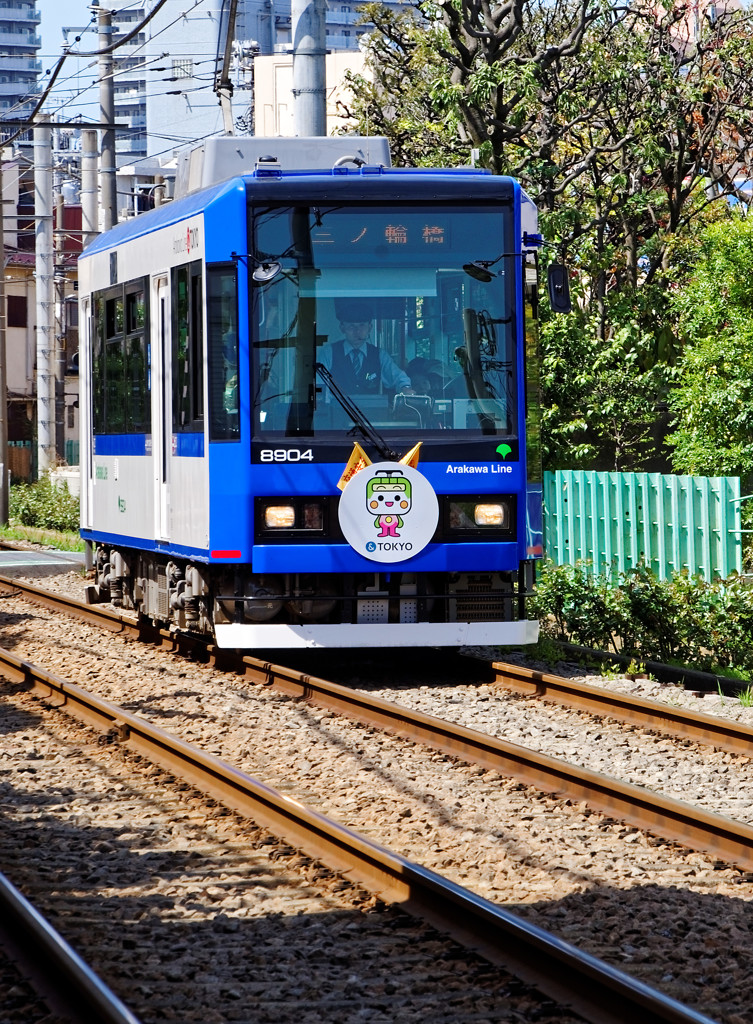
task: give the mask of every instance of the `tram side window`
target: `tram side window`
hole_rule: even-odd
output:
[[[149,350],[145,333],[146,321],[146,293],[142,283],[132,290],[126,289],[126,356],[125,369],[126,391],[126,413],[129,432],[148,432],[151,426],[151,406],[148,382]]]
[[[142,280],[112,287],[96,294],[93,301],[93,351],[92,370],[93,413],[94,433],[99,434],[145,433],[151,430],[150,401],[150,362],[146,331],[148,316],[146,302],[146,282]]]
[[[207,311],[209,398],[209,436],[211,441],[236,440],[240,437],[239,404],[239,355],[237,273],[235,265],[207,265]]]
[[[201,260],[174,269],[172,274],[173,346],[173,431],[178,432],[193,432],[203,430],[203,353]]]

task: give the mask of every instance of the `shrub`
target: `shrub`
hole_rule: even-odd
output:
[[[79,498],[69,493],[67,486],[53,486],[48,476],[39,481],[31,484],[22,483],[13,485],[10,490],[9,499],[9,518],[22,525],[35,528],[73,532],[79,532]]]
[[[708,583],[699,577],[691,577],[686,573],[677,574],[667,581],[659,581],[647,566],[641,565],[619,575],[616,582],[590,572],[588,564],[556,566],[546,562],[541,571],[535,602],[545,635],[594,649],[619,652],[637,661],[653,660],[678,663],[708,671],[728,670],[753,673],[753,587],[737,576]]]

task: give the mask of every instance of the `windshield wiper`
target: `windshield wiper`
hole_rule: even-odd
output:
[[[342,391],[328,368],[320,362],[315,362],[315,370],[325,382],[338,402],[361,432],[363,437],[375,447],[383,459],[390,461],[398,461],[398,454],[391,448],[358,406]]]

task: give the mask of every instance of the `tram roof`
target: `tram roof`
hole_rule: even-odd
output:
[[[111,249],[126,241],[180,222],[206,210],[220,197],[235,190],[241,190],[251,198],[262,202],[291,201],[331,202],[338,193],[350,201],[374,201],[405,200],[433,202],[450,201],[511,201],[517,190],[527,199],[516,181],[510,177],[493,175],[485,169],[469,168],[439,169],[368,166],[357,168],[331,168],[319,170],[289,170],[262,167],[248,173],[192,193],[122,222],[96,238],[83,252],[82,258]]]

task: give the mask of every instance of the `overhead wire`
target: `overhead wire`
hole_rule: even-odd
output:
[[[83,57],[99,55],[118,48],[132,40],[164,4],[160,3],[149,15],[124,36],[119,37],[111,47],[96,51],[78,51],[68,48],[65,56]],[[195,9],[203,4],[207,0],[195,0],[192,4],[186,7],[174,18],[163,26],[149,38],[150,44],[174,25],[191,14]],[[74,104],[83,97],[86,92],[98,85],[99,80],[93,78],[91,82],[58,104],[53,112],[57,113]],[[126,76],[136,70],[134,66],[114,70],[111,77]],[[138,55],[146,44],[146,40],[131,48],[127,59]],[[143,64],[138,66],[146,68],[150,62],[162,60],[167,54],[163,54],[157,57],[146,57]],[[195,65],[214,64],[213,59],[195,61]],[[184,54],[180,55],[192,58],[204,55],[197,50],[196,54]],[[80,41],[81,35],[90,28],[91,22],[76,38],[76,42]],[[166,82],[178,80],[179,76],[160,79]],[[80,76],[81,70],[74,75],[69,76],[64,82]],[[125,6],[118,9],[118,15],[129,8]],[[139,4],[141,0],[134,0],[133,7]],[[213,76],[207,75],[206,81],[211,81]],[[153,70],[170,70],[167,68],[156,68]],[[166,94],[154,93],[154,97]],[[202,76],[192,75],[194,79]],[[94,61],[89,67],[96,66]]]
[[[120,37],[114,42],[108,46],[92,51],[67,51],[71,56],[86,57],[96,57],[114,52],[117,49],[128,42],[142,30],[156,15],[169,0],[158,0],[157,4],[149,14],[129,32],[124,36]],[[198,2],[203,2],[203,0],[198,0]]]
[[[197,7],[205,3],[205,0],[194,0],[193,5],[185,9],[176,17],[172,21],[168,22],[151,36],[149,42],[151,43],[161,35],[183,19],[188,17]],[[131,52],[135,54],[146,45],[146,41],[134,47]]]
[[[164,52],[143,61],[139,64],[131,67],[116,69],[109,77],[115,79],[121,76],[126,76],[136,71],[148,68],[149,64],[158,62],[163,60],[170,55],[166,52]],[[60,102],[59,104],[52,112],[57,113],[74,102],[79,99],[89,90],[95,87],[98,83],[95,79],[85,87],[81,89],[72,96],[67,99]],[[169,70],[167,66],[150,69],[156,71],[164,71]]]
[[[7,146],[32,126],[35,118],[52,90],[65,62],[69,56],[88,57],[97,57],[108,54],[124,45],[144,28],[166,4],[169,0],[158,0],[156,5],[149,14],[128,33],[108,46],[92,51],[72,51],[70,47],[65,47],[64,51],[51,72],[46,72],[51,75],[40,97],[27,119],[28,123],[19,129],[8,138],[3,140],[3,145]],[[204,0],[197,0],[198,4]]]
[[[115,51],[129,42],[145,27],[164,6],[167,0],[160,0],[153,10],[127,33],[109,46],[98,50],[78,51],[72,48],[93,25],[95,15],[76,37],[74,43],[66,47],[54,67],[45,73],[50,76],[28,119],[28,124],[16,131],[5,143],[12,142],[31,127],[34,119],[49,96],[59,77],[66,60],[70,57],[82,58],[99,56]],[[175,144],[186,142],[188,136],[172,135],[142,130],[139,135],[168,142],[168,146],[152,155],[158,158],[173,149]],[[196,0],[175,18],[164,26],[150,38],[151,42],[203,4],[206,0]],[[98,83],[94,78],[91,83],[73,92],[71,96],[59,104],[51,113],[58,113],[73,104]],[[164,59],[167,53],[145,59],[142,63],[133,67],[119,69],[113,72],[113,78],[147,68],[151,64]],[[199,85],[189,89],[156,91],[148,96],[152,101],[163,95],[186,95],[205,91],[205,87]],[[190,75],[196,81],[213,81],[213,74]],[[78,70],[75,74],[68,75],[59,83],[63,85],[80,77],[82,71]],[[137,55],[147,43],[143,41],[131,49],[129,56]],[[203,135],[204,140],[223,133],[220,127]],[[166,84],[179,80],[180,76],[169,76],[157,80]],[[214,59],[196,60],[195,66],[215,63]],[[84,71],[96,66],[93,60]],[[122,7],[117,12],[121,13],[129,7]],[[198,52],[194,55],[188,54],[180,56],[201,56]],[[166,71],[167,67],[152,70]],[[141,0],[134,0],[134,7]]]

